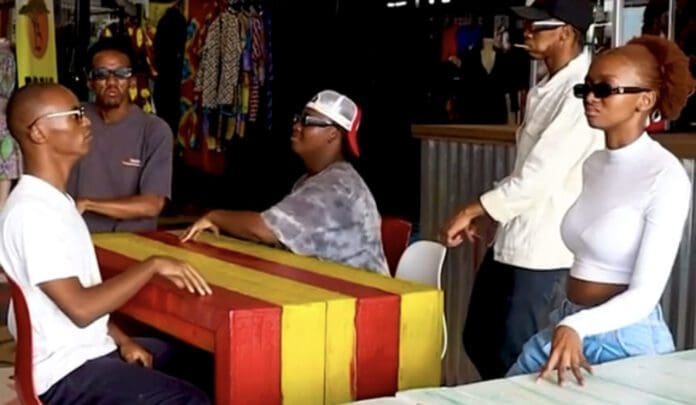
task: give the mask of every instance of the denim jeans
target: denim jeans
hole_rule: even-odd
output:
[[[473,288],[463,335],[463,343],[468,356],[476,367],[482,379],[486,380],[504,377],[521,352],[524,344],[535,334],[547,326],[550,314],[565,298],[565,283],[568,269],[544,270],[532,270],[494,261],[493,249],[489,249],[478,271]]]
[[[675,350],[672,336],[663,318],[662,310],[659,303],[646,318],[623,328],[595,335],[587,336],[583,339],[583,351],[587,361],[591,364],[598,364],[634,356],[670,353]],[[586,307],[574,304],[566,299],[551,315],[549,326],[535,335],[525,344],[521,355],[507,373],[507,377],[523,374],[537,373],[546,363],[550,354],[552,337],[556,325],[567,316],[585,309]]]

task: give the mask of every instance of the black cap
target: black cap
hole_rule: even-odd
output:
[[[524,7],[511,7],[512,11],[516,13],[521,18],[532,21],[538,21],[552,19],[558,19],[572,26],[585,33],[593,21],[593,5],[587,0],[537,0],[530,6]]]

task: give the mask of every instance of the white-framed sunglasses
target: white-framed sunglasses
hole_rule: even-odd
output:
[[[525,24],[525,29],[530,32],[539,32],[549,30],[553,30],[568,24],[564,22],[556,19],[549,19],[551,20],[527,21]]]
[[[29,128],[33,127],[39,120],[44,119],[48,119],[74,115],[79,123],[84,119],[85,115],[85,106],[76,106],[74,109],[66,111],[50,113],[42,115],[38,117],[31,122],[28,127]]]

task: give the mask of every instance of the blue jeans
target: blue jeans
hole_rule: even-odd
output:
[[[595,335],[587,336],[583,339],[583,351],[587,361],[591,364],[598,364],[634,356],[670,353],[675,350],[672,336],[663,318],[662,310],[659,303],[646,318],[623,328]],[[535,335],[525,344],[522,353],[507,373],[507,377],[523,374],[538,373],[546,363],[550,354],[553,332],[557,324],[567,316],[585,309],[586,307],[574,304],[566,299],[550,316],[551,324],[546,328]]]
[[[494,261],[493,249],[489,249],[477,273],[471,296],[463,337],[464,348],[483,380],[502,378],[521,353],[524,344],[535,334],[547,326],[550,313],[565,299],[565,283],[568,269],[546,270],[532,270]]]
[[[86,362],[55,384],[46,392],[39,397],[44,404],[65,404],[106,405],[129,404],[204,405],[211,403],[205,393],[193,385],[159,371],[174,368],[173,350],[171,345],[161,340],[150,338],[134,338],[137,342],[153,355],[153,369],[145,368],[139,365],[129,364],[120,358],[118,350],[106,355]]]

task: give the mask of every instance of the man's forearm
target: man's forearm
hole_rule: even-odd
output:
[[[134,296],[157,272],[158,263],[156,258],[152,258],[136,264],[117,275],[91,287],[83,287],[77,278],[70,278],[55,280],[39,284],[43,292],[48,295],[75,324],[80,327],[85,327],[97,319],[118,309]]]
[[[250,211],[233,211],[213,210],[205,216],[222,231],[233,236],[249,240],[270,244],[277,244],[278,240],[270,229],[263,220],[259,213]]]
[[[113,339],[117,346],[121,347],[120,346],[129,341],[130,341],[130,337],[121,330],[113,321],[109,321],[108,326],[108,333]]]
[[[139,195],[134,196],[110,199],[103,199],[81,198],[77,201],[78,208],[82,212],[92,212],[116,219],[132,219],[152,217],[158,216],[164,206],[165,201],[165,197],[153,195]]]

